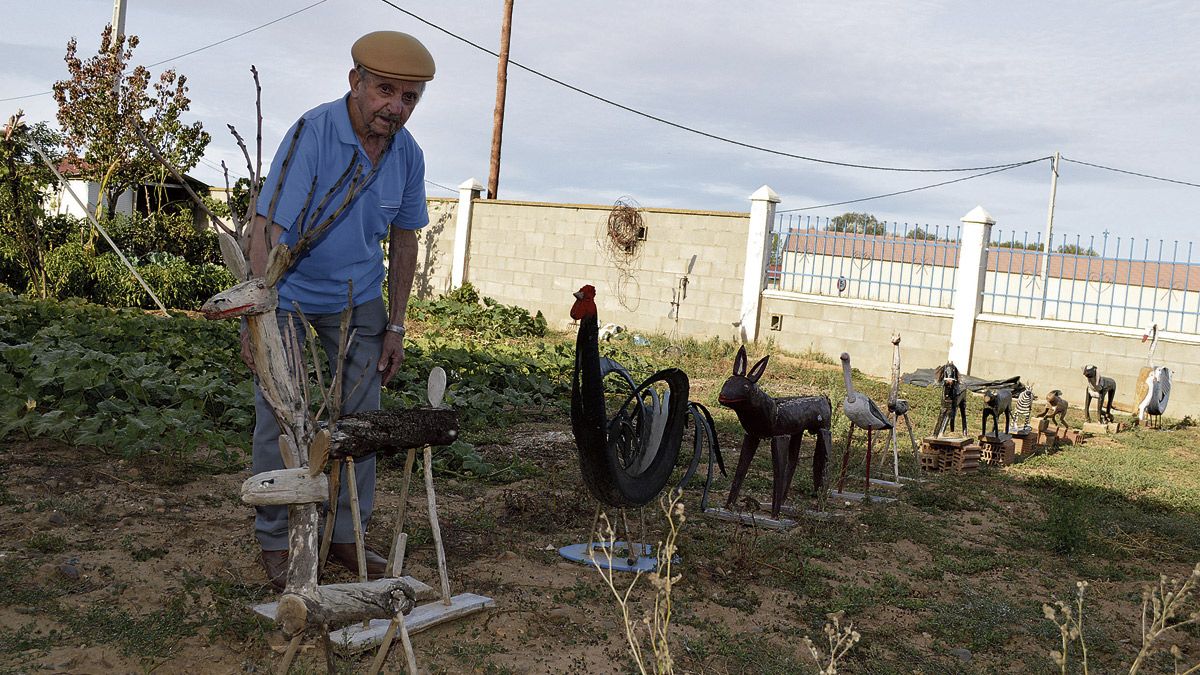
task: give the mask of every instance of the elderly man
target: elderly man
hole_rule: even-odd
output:
[[[265,273],[269,249],[277,242],[294,245],[305,227],[323,220],[343,204],[349,181],[342,176],[355,163],[369,180],[322,237],[280,281],[278,319],[282,331],[290,321],[299,339],[304,339],[303,318],[314,328],[333,368],[345,366],[343,412],[379,409],[381,388],[396,373],[404,358],[405,313],[416,267],[417,231],[428,223],[422,151],[405,126],[435,72],[434,61],[424,46],[410,35],[381,30],[361,37],[351,49],[354,66],[349,72],[349,93],[307,112],[288,160],[299,121],[284,137],[259,198],[257,215],[250,238],[250,262],[255,276]],[[261,548],[261,562],[270,584],[282,590],[287,578],[287,507],[259,506],[254,524]],[[278,442],[280,431],[269,406],[256,386],[256,423],[253,440],[253,473],[283,468]],[[353,570],[358,570],[347,480],[343,474],[329,559]],[[364,532],[374,506],[375,460],[373,455],[356,462],[356,478]],[[340,315],[350,301],[352,308],[351,330],[355,333],[344,364],[337,364]],[[383,576],[387,561],[368,549],[366,566],[371,579]],[[242,333],[242,358],[251,364],[247,334]],[[387,238],[389,263],[385,268],[381,242]],[[381,288],[386,276],[388,302],[386,308]]]

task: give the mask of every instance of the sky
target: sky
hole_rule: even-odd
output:
[[[906,168],[958,168],[1002,165],[1053,156],[1200,185],[1200,2],[1176,1],[1012,0],[1008,2],[859,0],[787,2],[648,2],[644,0],[515,0],[510,59],[582,90],[683,127],[782,153],[854,164]],[[746,212],[749,195],[765,184],[780,196],[779,210],[796,216],[831,217],[847,211],[869,212],[882,220],[931,227],[953,226],[978,204],[993,216],[997,236],[1033,239],[1046,229],[1051,173],[1049,160],[932,189],[842,206],[811,207],[918,188],[983,172],[927,173],[867,170],[812,162],[715,140],[619,108],[509,65],[499,198],[604,205],[625,197],[640,206]],[[214,138],[192,176],[222,186],[222,160],[239,176],[248,172],[226,124],[252,140],[255,120],[251,64],[258,68],[263,89],[264,162],[269,161],[287,129],[302,112],[346,93],[350,44],[371,30],[398,30],[417,36],[435,56],[437,75],[407,126],[425,150],[429,196],[447,196],[468,178],[487,184],[498,59],[378,0],[285,0],[253,3],[242,0],[127,0],[126,33],[141,37],[133,61],[186,74],[193,106],[184,119],[201,121]],[[1065,161],[1060,165],[1054,221],[1055,237],[1113,237],[1192,242],[1200,210],[1200,188],[1128,175]],[[62,59],[68,39],[77,36],[81,54],[94,54],[113,7],[111,0],[43,0],[6,4],[0,30],[0,118],[23,108],[29,121],[56,120],[51,85],[68,74]],[[503,1],[389,0],[410,13],[492,51],[498,51]],[[190,55],[181,55],[277,20],[266,27]]]

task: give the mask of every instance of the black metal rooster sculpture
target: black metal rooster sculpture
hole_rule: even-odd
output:
[[[639,507],[652,501],[667,484],[675,467],[687,419],[691,418],[694,424],[695,450],[692,460],[677,489],[683,489],[697,469],[705,442],[709,445],[724,473],[711,416],[704,406],[688,401],[689,385],[687,374],[677,368],[661,369],[639,384],[616,362],[599,356],[599,326],[594,287],[586,284],[576,294],[570,316],[579,322],[571,400],[572,428],[578,450],[583,481],[601,503],[614,507]],[[628,390],[621,392],[624,400],[611,416],[607,413],[605,376],[616,372]]]

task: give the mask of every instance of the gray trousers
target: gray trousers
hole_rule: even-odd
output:
[[[353,309],[350,329],[354,336],[347,354],[345,378],[343,382],[343,413],[378,410],[380,406],[381,377],[377,367],[381,354],[383,335],[387,321],[387,313],[382,298],[362,303]],[[280,429],[256,382],[255,387],[256,422],[253,436],[252,465],[254,474],[284,468],[279,448]],[[255,534],[263,550],[283,550],[288,548],[288,506],[256,506]],[[365,534],[373,509],[375,494],[376,458],[372,453],[355,461],[355,465],[362,529]],[[331,370],[336,370],[340,321],[340,314],[304,314],[314,329],[326,354]],[[352,543],[355,539],[347,477],[343,466],[332,542]],[[287,323],[291,321],[302,348],[306,337],[300,314],[279,308],[277,318],[287,347]]]

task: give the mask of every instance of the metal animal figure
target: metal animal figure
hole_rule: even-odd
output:
[[[831,441],[830,431],[831,403],[827,396],[813,396],[773,398],[757,386],[770,356],[763,357],[747,371],[748,360],[745,348],[741,346],[735,358],[732,374],[723,385],[718,398],[719,402],[736,413],[745,433],[741,452],[726,504],[730,508],[736,503],[741,486],[760,441],[771,438],[773,480],[771,514],[776,519],[786,499],[797,464],[803,433],[808,432],[816,437],[813,465],[814,492],[823,489],[825,468]]]
[[[943,385],[942,410],[935,427],[934,436],[941,436],[946,430],[955,431],[955,417],[956,411],[961,418],[962,430],[963,434],[967,432],[966,399],[967,389],[961,384],[959,371],[953,362],[949,362],[935,369],[935,376]]]
[[[1014,402],[1014,416],[1019,426],[1017,431],[1026,432],[1031,429],[1030,422],[1033,401],[1036,397],[1031,387],[1023,385],[1018,385]]]
[[[981,433],[987,435],[986,423],[990,415],[993,422],[992,437],[998,439],[1000,432],[998,426],[999,415],[1003,412],[1006,422],[1004,428],[1006,432],[1011,423],[1010,413],[1012,397],[1011,392],[1007,389],[989,389],[984,394],[985,405],[982,413],[981,428]]]
[[[1056,423],[1062,426],[1067,426],[1065,415],[1068,408],[1068,404],[1066,400],[1062,398],[1062,391],[1056,389],[1050,391],[1046,397],[1047,406],[1045,410],[1042,414],[1042,418],[1048,418],[1053,422],[1058,419]]]
[[[1116,390],[1116,384],[1113,378],[1099,376],[1096,365],[1085,365],[1082,372],[1087,382],[1087,387],[1085,391],[1085,404],[1084,408],[1086,421],[1091,422],[1090,410],[1092,398],[1096,398],[1097,415],[1100,422],[1104,423],[1113,421],[1111,410]]]

